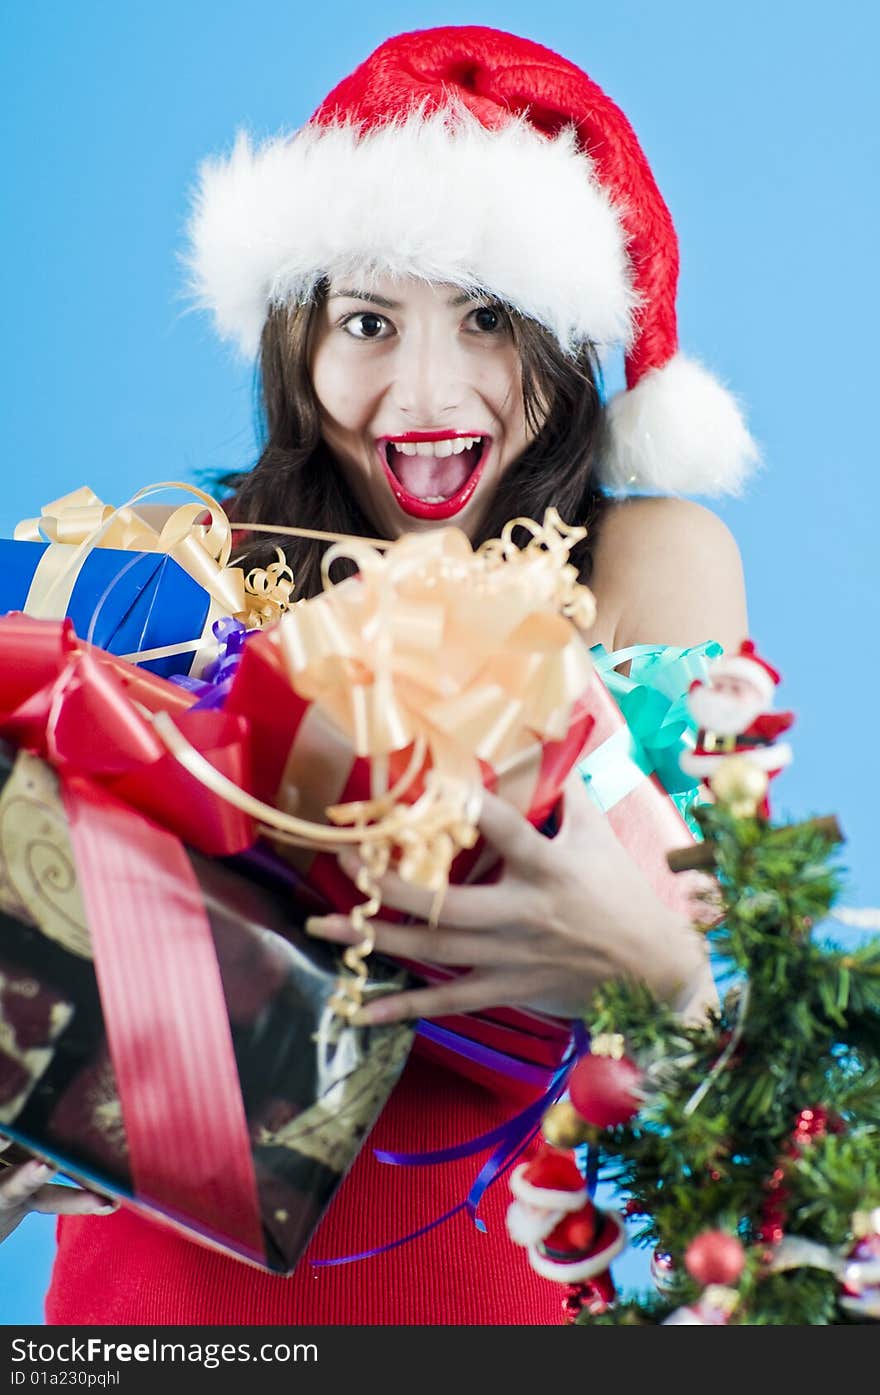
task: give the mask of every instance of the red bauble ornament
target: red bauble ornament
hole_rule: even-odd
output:
[[[684,1254],[685,1267],[693,1279],[703,1286],[710,1284],[729,1286],[739,1279],[745,1263],[745,1253],[741,1242],[734,1236],[724,1231],[703,1231],[691,1241]]]
[[[575,1065],[569,1078],[568,1087],[571,1103],[585,1121],[603,1129],[626,1123],[637,1113],[641,1105],[643,1072],[631,1059],[625,1056],[619,1058],[592,1054],[584,1057]]]

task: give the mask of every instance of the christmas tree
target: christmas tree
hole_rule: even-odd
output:
[[[627,1212],[642,1219],[635,1238],[655,1247],[660,1294],[613,1304],[603,1314],[582,1313],[579,1320],[609,1323],[726,1320],[750,1325],[846,1323],[880,1314],[880,940],[845,949],[814,936],[812,928],[826,918],[839,891],[840,873],[833,863],[833,835],[820,823],[775,827],[760,818],[737,815],[722,801],[698,812],[715,864],[722,919],[708,934],[727,992],[705,1024],[687,1025],[636,986],[610,983],[594,1001],[593,1031],[620,1034],[643,1072],[644,1102],[630,1120],[603,1131],[600,1145],[611,1174],[628,1198]]]
[[[529,1248],[536,1269],[569,1283],[568,1316],[579,1324],[843,1324],[880,1319],[880,937],[848,949],[823,937],[818,929],[831,912],[843,881],[835,849],[842,836],[833,817],[777,826],[770,821],[766,790],[773,763],[770,735],[763,767],[738,740],[711,767],[712,802],[695,812],[705,841],[670,857],[670,866],[711,868],[712,914],[704,918],[720,991],[718,1006],[698,1022],[685,1022],[640,984],[609,982],[593,998],[589,1019],[594,1052],[577,1063],[569,1080],[569,1096],[544,1117],[544,1157],[514,1174],[510,1234]],[[598,1242],[605,1219],[574,1192],[569,1206],[558,1181],[547,1181],[548,1159],[587,1141],[598,1151],[600,1170],[617,1184],[638,1243],[652,1247],[656,1291],[620,1299],[604,1272],[616,1249]]]

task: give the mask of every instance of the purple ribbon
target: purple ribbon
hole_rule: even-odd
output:
[[[449,1029],[424,1019],[419,1019],[416,1026],[416,1034],[452,1051],[461,1056],[511,1078],[525,1083],[547,1086],[553,1073],[553,1068],[536,1066],[469,1039]]]
[[[214,658],[206,665],[201,678],[195,678],[188,675],[174,675],[171,681],[197,695],[198,699],[192,710],[216,709],[222,707],[231,687],[233,677],[240,663],[245,642],[250,633],[241,621],[228,617],[224,617],[214,622],[212,632],[220,647]]]
[[[543,1071],[480,1044],[472,1042],[445,1028],[420,1020],[415,1028],[418,1033],[469,1059],[513,1078],[546,1084],[547,1088],[538,1099],[503,1124],[471,1140],[442,1149],[416,1153],[373,1151],[378,1161],[397,1166],[426,1166],[467,1157],[493,1146],[493,1151],[479,1172],[465,1200],[419,1228],[385,1244],[358,1253],[310,1262],[315,1267],[330,1267],[374,1257],[417,1239],[461,1212],[467,1210],[479,1230],[485,1232],[487,1226],[478,1215],[478,1208],[486,1189],[509,1169],[537,1135],[545,1112],[563,1094],[572,1067],[589,1049],[590,1037],[582,1023],[574,1020],[570,1041],[560,1065],[553,1071]],[[590,1149],[586,1170],[590,1195],[596,1189],[597,1161]]]

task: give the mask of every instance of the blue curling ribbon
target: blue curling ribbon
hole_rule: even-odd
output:
[[[709,662],[724,653],[721,645],[713,640],[691,647],[636,645],[608,653],[600,643],[590,649],[597,671],[621,710],[626,724],[578,765],[593,798],[606,813],[644,779],[655,773],[695,837],[702,837],[693,815],[694,806],[701,802],[699,780],[681,771],[680,755],[694,748],[697,726],[687,707],[687,694],[694,679],[706,680]],[[617,666],[630,660],[631,666],[629,677],[617,672]]]
[[[398,1166],[429,1166],[473,1155],[492,1147],[493,1151],[479,1172],[465,1200],[421,1227],[385,1244],[357,1253],[312,1262],[314,1267],[330,1267],[374,1257],[411,1242],[464,1211],[470,1214],[477,1228],[485,1232],[485,1224],[478,1214],[478,1208],[486,1189],[510,1168],[539,1132],[544,1113],[564,1092],[572,1067],[589,1049],[589,1033],[581,1022],[573,1021],[570,1041],[563,1059],[554,1071],[541,1072],[548,1086],[538,1099],[503,1124],[473,1139],[442,1149],[416,1153],[373,1151],[379,1161]],[[491,1049],[469,1041],[448,1030],[420,1020],[416,1029],[418,1033],[478,1062],[522,1079],[530,1078],[521,1072],[526,1063],[514,1061]],[[587,1166],[587,1177],[591,1195],[596,1186],[597,1162],[591,1158]]]

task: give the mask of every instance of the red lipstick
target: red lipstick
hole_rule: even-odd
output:
[[[385,441],[407,443],[434,442],[443,440],[470,439],[479,439],[486,434],[479,432],[443,431],[421,432],[416,431],[408,433],[381,438]]]

